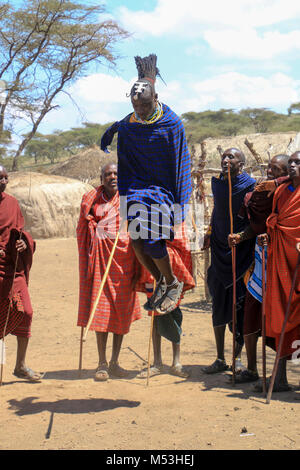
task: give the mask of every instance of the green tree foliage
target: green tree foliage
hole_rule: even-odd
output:
[[[288,111],[289,116],[291,115],[293,111],[297,111],[300,112],[300,102],[296,102],[298,103],[294,103],[289,106]]]
[[[13,169],[17,169],[18,163],[18,158],[37,131],[40,124],[46,115],[56,107],[55,99],[62,91],[66,92],[67,86],[86,73],[91,64],[97,65],[105,63],[115,66],[116,55],[112,46],[129,35],[117,23],[109,20],[101,21],[100,17],[105,11],[104,5],[86,6],[84,2],[64,0],[27,0],[19,7],[14,6],[14,1],[0,1],[0,79],[7,81],[7,88],[5,100],[0,107],[0,132],[6,130],[17,134],[20,123],[29,125],[29,131],[22,138],[20,144],[15,153]]]
[[[182,117],[185,127],[189,144],[199,143],[206,138],[210,137],[214,138],[226,136],[232,136],[244,134],[274,132],[283,132],[300,131],[300,114],[297,113],[288,115],[274,112],[265,108],[246,108],[237,112],[231,109],[222,109],[218,111],[190,112],[184,113]],[[295,105],[293,109],[297,109]]]
[[[35,164],[37,164],[45,160],[50,160],[51,163],[65,159],[70,157],[89,147],[100,145],[100,140],[103,133],[110,124],[104,125],[89,123],[84,123],[83,127],[78,127],[65,131],[56,131],[52,134],[46,135],[37,132],[27,145],[24,153],[25,157],[33,159]],[[115,150],[116,146],[116,142],[114,142],[111,149]]]

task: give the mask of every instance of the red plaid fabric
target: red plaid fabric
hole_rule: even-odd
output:
[[[12,297],[14,298],[10,300],[9,298],[0,299],[0,339],[2,339],[4,335],[4,331],[7,318],[8,316],[8,321],[7,326],[5,332],[5,336],[13,332],[19,325],[22,321],[24,316],[24,311],[21,298],[19,292]]]
[[[10,299],[12,299],[11,306],[9,312],[9,319],[6,331],[6,335],[11,333],[18,336],[31,337],[31,323],[33,313],[28,290],[29,273],[32,263],[33,254],[35,250],[35,243],[29,233],[24,231],[24,220],[17,200],[12,196],[5,193],[0,193],[0,248],[4,251],[4,255],[0,257],[0,337],[3,336],[4,328],[6,322]],[[16,241],[20,236],[20,232],[28,248],[18,256],[18,262],[16,266],[17,253],[15,246]]]
[[[105,197],[103,186],[100,187],[85,194],[82,199],[80,215],[77,230],[77,238],[79,254],[79,271],[80,281],[78,318],[77,325],[85,327],[87,323],[100,287],[101,280],[106,269],[108,261],[120,223],[119,210],[119,197],[118,193],[108,202]],[[131,323],[141,317],[139,300],[137,294],[132,290],[131,281],[137,268],[137,262],[126,229],[120,235],[112,262],[91,326],[91,330],[102,332],[110,332],[122,335],[128,333]]]
[[[295,244],[300,242],[300,187],[290,189],[288,183],[279,186],[274,196],[272,213],[267,220],[267,226],[270,237],[270,243],[268,247],[267,274],[266,305],[266,335],[275,338],[277,348],[285,316],[286,307],[288,302],[293,277],[296,266],[298,255]],[[300,338],[300,273],[299,271],[291,301],[290,315],[286,325],[286,331],[284,343],[281,352],[281,356],[287,356],[293,353],[293,341]]]

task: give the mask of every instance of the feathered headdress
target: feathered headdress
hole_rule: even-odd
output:
[[[157,58],[156,54],[150,54],[149,56],[142,58],[139,56],[135,56],[135,61],[138,73],[138,78],[139,80],[144,79],[149,80],[153,85],[153,87],[156,80],[156,76],[159,76],[164,83],[165,83],[160,74],[159,70],[156,65],[157,63]]]

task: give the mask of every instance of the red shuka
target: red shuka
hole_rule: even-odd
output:
[[[79,268],[80,284],[78,317],[77,326],[86,326],[104,274],[120,223],[119,208],[120,204],[118,192],[111,200],[106,200],[103,185],[83,195],[80,214],[77,230],[77,236],[79,255]],[[137,261],[125,227],[120,235],[108,275],[91,326],[91,330],[102,332],[110,332],[121,335],[128,333],[131,323],[141,317],[139,300],[136,292],[132,290],[131,283],[137,268]]]
[[[35,248],[35,243],[28,232],[24,232],[24,219],[17,200],[12,196],[6,193],[0,193],[0,249],[4,251],[4,256],[0,257],[0,339],[3,335],[7,316],[9,313],[9,319],[6,330],[6,334],[11,333],[18,336],[28,337],[32,336],[30,330],[33,312],[28,291],[29,273],[32,263],[32,259]],[[15,277],[14,274],[17,252],[15,246],[16,241],[19,237],[22,230],[22,237],[27,245],[27,249],[23,252],[19,254]]]
[[[291,287],[292,280],[295,269],[298,256],[296,249],[296,243],[300,242],[300,186],[291,191],[288,184],[284,184],[276,190],[273,202],[272,213],[267,220],[267,226],[270,237],[270,242],[268,250],[267,273],[266,312],[266,335],[275,338],[277,348],[282,328]],[[300,273],[298,272],[296,287],[292,297],[289,319],[286,326],[286,331],[284,343],[281,353],[281,357],[291,355],[294,351],[293,342],[300,338]]]

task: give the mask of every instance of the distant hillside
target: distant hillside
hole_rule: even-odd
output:
[[[108,154],[100,150],[97,146],[89,148],[65,161],[52,166],[47,172],[54,175],[59,175],[80,180],[85,183],[88,183],[94,186],[98,186],[100,183],[100,170],[107,162],[117,162],[117,155],[114,151]]]
[[[231,147],[236,147],[242,150],[246,157],[246,165],[250,165],[254,162],[254,158],[245,144],[245,139],[252,143],[256,151],[267,164],[269,157],[268,152],[270,153],[271,157],[280,153],[286,153],[291,140],[295,139],[297,132],[283,132],[281,133],[277,133],[249,134],[218,138],[209,138],[205,139],[207,150],[207,166],[218,167],[220,164],[220,155],[218,150],[218,146],[225,150]],[[200,154],[200,144],[195,144],[196,156]]]
[[[219,145],[224,150],[231,147],[236,147],[241,149],[244,153],[246,157],[246,165],[249,166],[256,162],[254,158],[244,142],[246,138],[252,143],[257,153],[261,156],[266,164],[269,158],[268,151],[271,157],[279,153],[286,153],[290,142],[297,136],[296,132],[281,133],[248,134],[229,137],[215,138],[209,138],[205,139],[207,150],[207,161],[206,168],[211,167],[216,168],[220,168],[220,155],[218,149]],[[100,168],[105,164],[111,161],[117,163],[117,155],[115,151],[107,154],[100,150],[98,146],[93,146],[64,161],[47,168],[47,173],[77,179],[85,183],[88,183],[94,186],[98,186],[100,179]],[[195,144],[195,157],[194,167],[198,164],[197,159],[201,153],[200,144]]]

